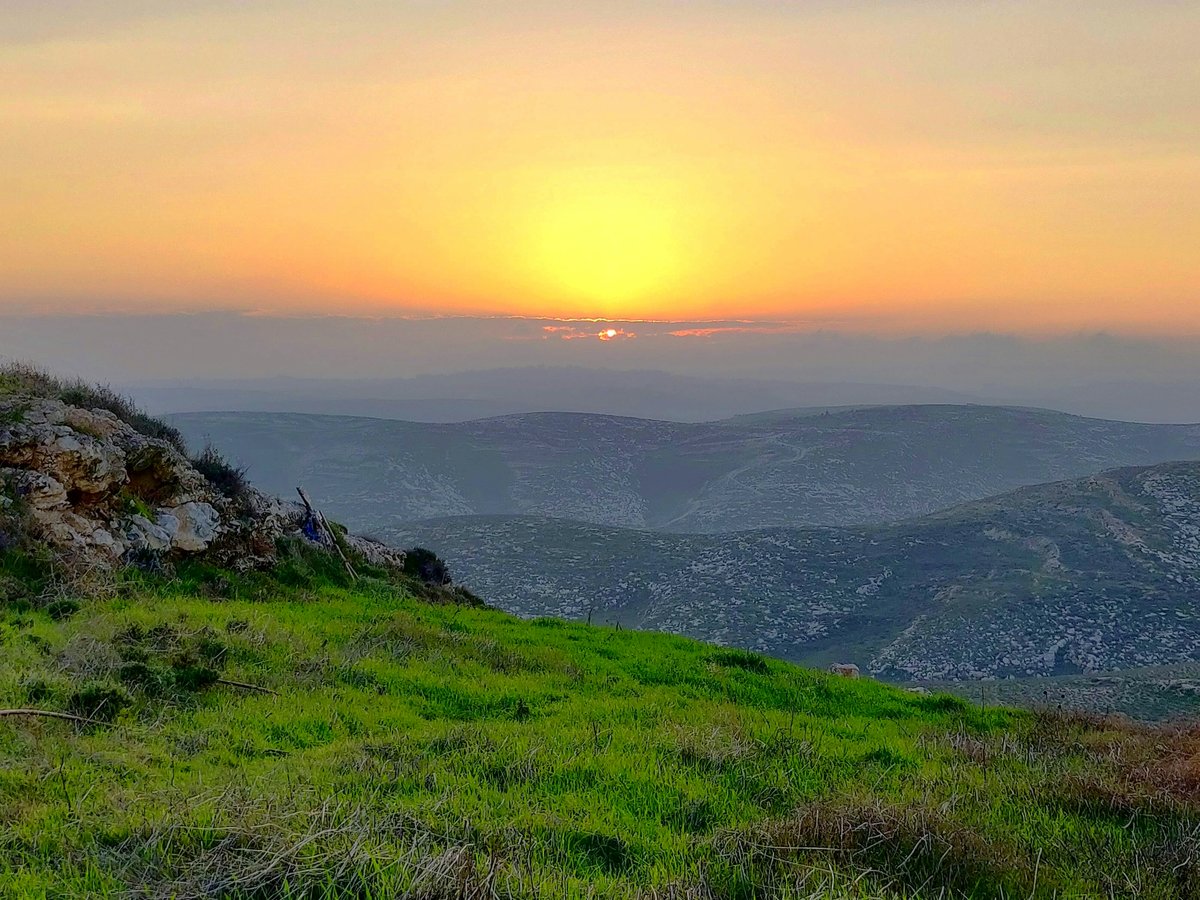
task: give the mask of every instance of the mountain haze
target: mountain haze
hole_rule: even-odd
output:
[[[448,425],[285,413],[190,413],[171,418],[195,446],[210,440],[248,468],[250,477],[267,490],[290,495],[299,483],[335,515],[358,528],[384,530],[422,519],[458,515],[541,515],[606,525],[688,533],[714,533],[779,526],[867,524],[904,519],[1027,485],[1088,475],[1111,468],[1200,458],[1200,426],[1147,425],[1088,419],[1043,410],[943,405],[781,411],[707,423],[682,423],[568,413],[525,414]]]
[[[126,388],[158,412],[267,411],[368,416],[425,422],[458,422],[485,417],[548,411],[572,412],[690,422],[710,421],[735,415],[787,407],[819,407],[874,404],[967,403],[984,402],[976,395],[940,387],[887,383],[699,376],[648,370],[618,370],[565,366],[528,366],[394,378],[317,378],[207,379],[130,384]]]

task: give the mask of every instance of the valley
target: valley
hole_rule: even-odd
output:
[[[1200,660],[1200,463],[1182,463],[1131,469],[1025,489],[882,527],[767,529],[719,535],[662,534],[533,517],[481,517],[448,519],[389,530],[383,536],[405,545],[424,544],[452,561],[462,581],[503,608],[525,616],[549,615],[675,632],[816,665],[852,660],[876,676],[902,681],[955,680],[1060,675]]]

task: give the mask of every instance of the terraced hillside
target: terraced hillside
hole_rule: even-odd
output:
[[[979,406],[907,406],[764,414],[711,423],[689,424],[566,413],[529,414],[454,424],[424,424],[375,419],[276,413],[185,414],[172,418],[195,447],[209,440],[249,467],[251,479],[267,490],[290,496],[300,483],[330,512],[357,529],[384,530],[419,519],[456,515],[541,515],[607,525],[689,533],[712,533],[780,526],[869,524],[903,519],[1028,485],[1088,475],[1111,468],[1200,458],[1200,426],[1143,425],[1087,419],[1054,412]]]
[[[1094,477],[1028,488],[918,519],[867,528],[770,529],[721,535],[677,535],[620,529],[541,518],[458,518],[393,530],[386,535],[401,542],[423,544],[456,561],[463,581],[506,609],[527,616],[552,615],[675,632],[805,662],[853,661],[886,678],[909,680],[1062,674],[1200,661],[1200,462],[1118,470]]]

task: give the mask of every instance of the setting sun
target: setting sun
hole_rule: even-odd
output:
[[[170,896],[643,898],[1200,897],[1200,230],[1200,0],[781,2],[777,0],[0,0],[0,825],[0,898]]]
[[[882,332],[994,329],[1037,334],[1091,328],[1153,334],[1197,333],[1200,157],[1195,153],[1195,12],[1188,3],[1109,8],[1083,18],[1049,2],[1020,14],[988,4],[684,4],[667,16],[661,4],[368,4],[356,14],[330,4],[293,4],[285,17],[270,4],[88,3],[94,23],[53,14],[54,4],[17,3],[19,28],[0,29],[0,81],[14,87],[0,103],[5,158],[0,190],[15,210],[0,227],[0,310],[185,311],[217,308],[282,314],[505,315],[559,318],[792,320]]]

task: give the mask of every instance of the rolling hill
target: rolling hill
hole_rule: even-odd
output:
[[[870,524],[903,519],[1032,484],[1084,476],[1111,468],[1200,458],[1200,426],[1145,425],[1088,419],[1048,411],[984,406],[904,406],[786,411],[692,424],[582,414],[542,413],[442,424],[289,413],[190,413],[171,419],[196,447],[210,440],[248,468],[250,477],[264,489],[290,495],[300,483],[331,512],[359,529],[386,530],[420,519],[459,515],[540,515],[605,525],[688,533],[715,533],[780,526]]]
[[[449,582],[429,555],[391,550],[255,490],[214,451],[191,457],[179,435],[111,392],[14,366],[0,377],[0,896],[265,900],[556,898],[637,900],[855,898],[1127,897],[1190,900],[1200,879],[1200,731],[1069,712],[1015,710],[793,665],[742,650],[604,624],[509,616]],[[1091,663],[1109,649],[1110,625],[1141,617],[1132,653],[1191,654],[1200,538],[1200,464],[1170,464],[1031,489],[901,525],[686,536],[521,519],[545,536],[524,546],[489,544],[497,571],[518,571],[535,587],[539,552],[553,582],[589,569],[594,585],[631,565],[658,564],[665,579],[678,575],[666,553],[676,541],[685,580],[639,596],[600,593],[604,613],[630,619],[688,608],[700,576],[723,582],[730,626],[779,612],[731,589],[737,563],[745,586],[787,570],[811,572],[812,603],[782,624],[835,631],[857,621],[867,642],[899,625],[894,584],[909,585],[918,608],[883,664],[902,663],[922,620],[997,641],[993,611],[1012,623],[1029,590],[1073,639],[1055,644],[1054,662]],[[566,527],[589,530],[593,546],[548,544]],[[1149,679],[1182,682],[1187,666],[1147,671]],[[1072,584],[1096,588],[1090,608]],[[450,523],[446,534],[470,538],[470,528]],[[1031,643],[1055,638],[1043,621]],[[1081,631],[1075,613],[1098,620]],[[988,585],[1011,579],[1000,598]]]
[[[464,582],[504,608],[526,616],[553,615],[680,633],[807,663],[855,661],[876,675],[897,680],[958,679],[1064,674],[1200,661],[1200,462],[1122,469],[1078,480],[1031,487],[913,520],[880,526],[845,528],[769,529],[718,535],[681,535],[629,530],[536,517],[456,518],[391,530],[384,536],[410,544],[422,544],[451,559]]]

